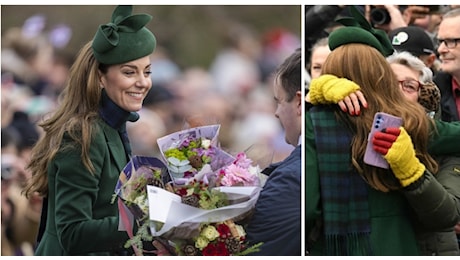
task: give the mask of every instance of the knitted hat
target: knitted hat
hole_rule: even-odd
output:
[[[119,64],[138,59],[142,57],[150,55],[154,50],[156,46],[156,37],[144,26],[153,18],[147,14],[143,14],[131,15],[132,11],[132,6],[119,6],[113,11],[111,22],[107,24],[100,25],[93,39],[92,48],[96,59],[101,63],[109,65],[115,64]]]
[[[427,32],[419,26],[408,26],[404,27],[398,28],[389,32],[389,38],[394,48],[398,51],[407,51],[416,56],[431,54],[435,53],[435,50],[433,42]]]
[[[350,12],[354,17],[347,17],[336,20],[346,27],[341,27],[333,31],[329,36],[329,47],[331,51],[342,45],[353,43],[359,43],[366,44],[375,48],[386,57],[392,54],[394,50],[385,31],[373,28],[361,13],[355,6],[350,6]]]

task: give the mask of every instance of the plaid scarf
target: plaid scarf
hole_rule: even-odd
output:
[[[314,129],[320,178],[324,230],[326,242],[325,253],[329,255],[371,255],[370,236],[370,221],[368,203],[368,189],[367,185],[351,164],[350,144],[351,144],[352,135],[345,127],[340,125],[335,117],[334,111],[331,107],[323,106],[316,106],[310,110]]]
[[[139,114],[135,112],[128,112],[121,108],[109,98],[104,89],[103,88],[101,102],[99,113],[102,119],[110,126],[115,129],[117,129],[123,142],[128,161],[131,156],[131,148],[129,138],[126,129],[126,121],[134,122],[139,119]]]

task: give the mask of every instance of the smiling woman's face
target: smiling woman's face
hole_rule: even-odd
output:
[[[400,64],[395,64],[397,63],[393,64],[390,64],[390,65],[397,77],[398,81],[409,80],[413,80],[418,81],[419,79],[419,73],[415,70],[410,68],[410,67]],[[406,99],[416,102],[418,101],[419,92],[418,91],[412,92],[408,92],[403,89],[400,82],[399,86]]]
[[[106,74],[101,74],[101,83],[103,88],[105,88],[108,97],[120,107],[129,112],[139,111],[142,107],[143,101],[152,85],[150,74],[151,74],[151,64],[149,56],[144,57],[136,60],[121,64],[110,66]]]

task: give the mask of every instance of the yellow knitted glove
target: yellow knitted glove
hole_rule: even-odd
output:
[[[389,164],[394,174],[399,180],[402,186],[406,187],[420,178],[423,174],[425,170],[425,167],[416,156],[410,136],[402,126],[398,128],[389,128],[385,129],[385,132],[376,132],[373,138],[372,142],[376,151],[382,154]]]
[[[360,90],[360,86],[354,82],[345,78],[339,78],[333,75],[328,74],[324,74],[317,78],[312,80],[309,87],[310,103],[314,105],[321,104],[336,104],[350,94]]]

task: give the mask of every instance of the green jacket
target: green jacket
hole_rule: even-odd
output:
[[[439,165],[439,170],[435,176],[429,175],[426,179],[416,190],[404,192],[416,212],[417,222],[415,230],[420,250],[422,255],[458,256],[460,253],[456,235],[453,227],[460,219],[460,157],[449,157],[437,158]],[[430,210],[426,211],[426,203],[435,206]],[[443,193],[443,188],[447,191]],[[437,195],[432,194],[437,191]],[[437,222],[432,220],[437,218]],[[450,210],[453,208],[457,210]]]
[[[460,121],[446,122],[438,120],[434,120],[435,124],[435,130],[432,135],[428,147],[428,152],[432,155],[436,156],[443,155],[453,155],[460,156],[459,147],[458,143],[460,139]]]
[[[445,199],[448,192],[434,179],[430,173],[426,171],[425,178],[416,189],[409,191],[384,193],[369,188],[369,207],[371,222],[371,245],[374,255],[420,255],[416,237],[416,229],[418,222],[415,215],[423,213],[423,218],[427,221],[435,222],[437,226],[433,228],[447,227],[452,224],[452,218],[445,218],[439,219],[439,215],[443,216],[452,214],[445,209],[452,209],[448,205],[440,206],[439,202],[449,203]],[[321,231],[321,210],[320,185],[314,132],[312,122],[309,114],[307,111],[305,127],[305,159],[306,211],[305,215],[306,225],[306,236],[307,248],[309,255],[324,255],[323,246],[323,235]],[[458,144],[452,144],[452,138],[440,136],[436,141],[445,141],[453,151]],[[430,200],[423,200],[423,198],[431,198]]]
[[[94,176],[85,168],[80,158],[80,149],[70,149],[58,153],[54,160],[49,163],[48,170],[48,205],[47,212],[46,229],[35,253],[37,255],[112,255],[114,250],[120,250],[128,237],[125,231],[118,231],[118,208],[117,203],[111,203],[114,190],[120,174],[127,161],[123,145],[119,133],[101,120],[97,124],[97,129],[90,148],[90,158],[95,168]]]

